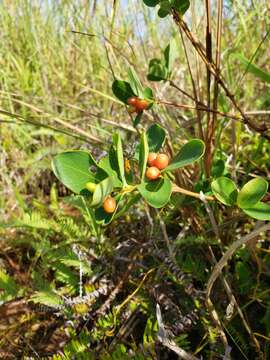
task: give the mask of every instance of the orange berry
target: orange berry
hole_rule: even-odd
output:
[[[163,170],[164,169],[168,166],[169,162],[169,157],[165,154],[158,154],[155,159],[153,165],[157,167],[159,170]]]
[[[128,104],[135,107],[135,105],[138,99],[137,97],[130,97],[127,101]]]
[[[153,152],[151,152],[148,154],[148,158],[147,163],[149,166],[154,166],[154,162],[157,156],[157,154]]]
[[[147,100],[138,98],[139,97],[130,97],[127,101],[128,105],[130,105],[136,109],[134,110],[138,113],[141,112],[146,109],[149,105],[149,102]]]
[[[135,106],[135,107],[137,111],[137,112],[141,112],[146,109],[147,109],[148,105],[149,107],[149,102],[146,100],[142,99],[138,99],[134,106]]]
[[[110,196],[108,197],[107,197],[103,203],[103,208],[106,213],[112,213],[114,212],[116,207],[116,203],[115,199]]]
[[[146,175],[147,179],[152,180],[156,180],[160,175],[160,171],[157,167],[153,166],[151,167],[149,167],[146,171]]]

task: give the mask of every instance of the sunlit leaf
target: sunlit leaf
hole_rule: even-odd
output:
[[[118,133],[113,135],[113,145],[115,146],[117,162],[119,172],[119,176],[124,186],[127,185],[126,179],[125,178],[124,159],[123,153],[122,142],[120,134],[119,135]]]
[[[251,207],[260,201],[267,191],[268,187],[268,185],[267,181],[262,178],[254,178],[244,185],[242,189],[240,191],[237,198],[237,203],[240,208],[249,208]]]
[[[257,204],[250,208],[241,209],[247,214],[247,215],[258,220],[266,221],[270,221],[270,205],[266,203],[260,202],[257,203]]]
[[[212,182],[211,187],[214,194],[217,199],[222,203],[226,205],[231,206],[235,204],[237,199],[237,192],[238,194],[237,188],[234,182],[230,179],[226,177],[221,177]]]
[[[64,185],[75,193],[79,194],[86,189],[85,188],[86,183],[91,182],[96,182],[102,180],[108,176],[104,170],[98,168],[97,164],[91,155],[91,154],[85,151],[67,151],[55,156],[52,162],[52,168],[56,177],[61,181]]]
[[[191,140],[182,147],[178,153],[172,160],[170,164],[162,171],[171,171],[182,167],[191,164],[196,161],[200,159],[203,155],[205,150],[205,146],[202,140],[198,139],[194,139],[192,140]]]
[[[166,205],[170,199],[170,198],[172,191],[172,187],[170,179],[162,178],[157,180],[144,182],[139,185],[138,184],[138,189],[143,198],[145,199],[148,204],[155,208],[160,208]]]
[[[128,70],[128,74],[129,82],[133,92],[140,98],[144,98],[144,89],[136,72],[134,68],[132,67],[131,66]]]
[[[90,205],[92,207],[100,206],[106,198],[112,192],[113,188],[113,180],[111,177],[107,177],[107,178],[97,184],[94,192],[92,198]]]

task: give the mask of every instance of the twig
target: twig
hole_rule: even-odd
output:
[[[159,328],[158,333],[158,339],[163,345],[171,350],[177,354],[181,359],[188,360],[199,360],[199,359],[191,354],[187,353],[184,349],[180,348],[174,341],[169,339],[167,332],[163,323],[162,318],[161,312],[159,304],[157,304],[156,307],[156,315]]]
[[[238,304],[229,284],[225,278],[221,275],[221,279],[224,285],[225,290],[230,301],[229,305],[235,306],[240,317],[247,331],[254,343],[256,348],[257,348],[257,351],[260,351],[260,346],[253,333],[249,325],[246,320],[242,311]],[[200,196],[201,194],[201,199],[204,203],[206,208],[213,228],[216,235],[217,239],[221,242],[220,236],[219,235],[218,226],[211,208],[208,204],[205,198],[203,193],[201,191]],[[212,258],[212,262],[217,265],[217,260],[215,256],[211,246],[209,245],[208,247]],[[206,296],[206,302],[209,308],[214,309],[214,307],[212,303],[210,298]]]
[[[192,105],[184,104],[179,104],[174,102],[170,102],[165,100],[159,99],[157,99],[156,102],[168,106],[172,106],[178,108],[192,110],[199,110],[208,112],[215,113],[219,115],[223,116],[227,118],[240,121],[244,119],[240,116],[237,116],[229,113],[225,113],[218,110],[214,111],[216,110],[209,108],[201,103],[197,106],[196,107]]]
[[[181,193],[185,195],[186,195],[197,198],[197,199],[201,199],[201,195],[198,193],[193,192],[180,187],[173,183],[172,192]],[[206,199],[210,201],[214,201],[215,199],[214,197],[210,196],[205,196]]]
[[[207,135],[206,148],[205,163],[206,173],[208,177],[210,176],[213,154],[214,138],[215,126],[217,118],[217,113],[213,112],[211,119],[209,112],[209,120],[207,124]],[[223,0],[218,0],[218,15],[217,19],[216,48],[216,59],[215,59],[217,71],[217,75],[220,76],[220,64],[221,42],[222,15]],[[213,110],[217,112],[218,100],[218,79],[215,75],[214,85],[214,89]],[[209,106],[210,108],[210,101]]]
[[[206,16],[206,55],[208,62],[208,63],[212,63],[212,45],[211,22],[211,9],[210,0],[205,0]],[[211,113],[207,111],[207,117],[206,146],[205,155],[204,159],[206,176],[210,178],[211,158],[211,151],[212,149],[211,142],[209,142],[209,132],[212,125],[211,122]],[[207,80],[207,108],[210,108],[211,104],[211,72],[208,66],[206,64]]]
[[[241,238],[233,243],[218,262],[216,263],[214,267],[211,275],[208,281],[206,291],[206,300],[207,298],[211,305],[212,304],[211,299],[211,292],[214,284],[217,279],[220,275],[222,271],[222,270],[226,265],[229,260],[238,248],[240,247],[252,239],[257,236],[262,232],[264,232],[268,230],[270,230],[270,223],[267,224],[263,226],[262,226],[258,229],[253,230],[251,233]],[[246,324],[244,323],[245,327],[255,344],[258,350],[260,346],[251,329],[246,327],[247,323]],[[241,318],[243,317],[240,314]]]
[[[261,233],[270,230],[270,223],[269,223],[265,225],[264,225],[239,239],[232,244],[215,266],[209,279],[207,285],[206,293],[208,297],[210,297],[213,286],[219,275],[222,271],[223,267],[224,268],[228,261],[239,247],[240,247]]]

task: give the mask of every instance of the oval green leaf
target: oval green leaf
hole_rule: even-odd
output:
[[[226,177],[221,177],[212,182],[211,187],[214,194],[217,199],[222,203],[228,206],[231,206],[235,204],[237,199],[237,192],[238,194],[237,188],[234,182],[230,179]]]
[[[242,189],[240,191],[237,198],[237,203],[239,207],[243,209],[246,208],[250,208],[252,207],[260,201],[267,191],[268,187],[268,185],[267,181],[262,178],[254,178],[244,185]]]
[[[147,88],[144,88],[143,92],[144,98],[145,99],[152,101],[154,98],[153,90],[149,87],[145,87]],[[151,103],[147,109],[149,109],[150,108],[152,104]]]
[[[131,97],[136,96],[136,95],[133,91],[129,83],[125,81],[119,80],[115,80],[112,85],[112,90],[115,96],[124,103],[128,104],[127,103],[128,99]]]
[[[155,58],[150,60],[148,70],[147,79],[150,81],[159,81],[166,80],[167,76],[167,70],[165,64],[159,59],[158,59]]]
[[[162,179],[164,178],[153,181],[145,182],[144,182],[139,185],[138,184],[138,189],[143,198],[144,198],[149,205],[155,208],[160,208],[164,206],[169,202],[172,191],[172,185],[170,180],[168,179]]]
[[[160,1],[161,0],[143,0],[144,4],[147,6],[151,7],[155,7]]]
[[[106,197],[112,192],[113,188],[113,179],[110,177],[108,177],[96,185],[95,191],[94,191],[90,205],[92,207],[101,206]]]
[[[131,66],[128,70],[128,76],[130,85],[134,93],[140,98],[144,98],[144,90],[139,78],[134,68],[132,67]]]
[[[270,221],[270,205],[266,203],[260,202],[257,203],[257,204],[250,208],[246,209],[242,209],[247,215],[258,220],[266,221]]]
[[[91,182],[97,182],[97,174],[102,181],[108,175],[102,169],[98,169],[97,165],[91,154],[85,151],[68,151],[62,153],[55,156],[52,162],[52,168],[55,175],[64,185],[76,194],[80,194],[85,188],[86,183]],[[90,170],[91,166],[95,167],[98,173],[95,173]]]
[[[116,152],[112,146],[109,152],[109,156],[106,156],[101,159],[98,164],[100,168],[104,169],[107,172],[109,176],[113,178],[114,187],[117,188],[122,188],[123,185],[118,176],[118,171],[117,173],[118,168]]]
[[[182,15],[184,15],[186,11],[187,11],[190,6],[190,1],[188,0],[173,0],[172,3],[172,5],[175,9],[176,10]]]
[[[205,150],[205,146],[203,141],[199,139],[193,139],[184,145],[173,159],[169,165],[162,171],[171,171],[182,167],[190,164],[200,159],[203,155]]]
[[[170,12],[162,8],[161,7],[158,11],[158,16],[161,18],[165,18],[169,13]]]
[[[158,152],[163,145],[164,141],[165,141],[166,133],[164,129],[159,125],[157,124],[153,124],[155,125],[150,126],[146,133],[147,139],[148,140],[149,152]]]

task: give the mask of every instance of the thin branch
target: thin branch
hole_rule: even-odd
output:
[[[216,110],[216,111],[210,108],[207,108],[207,106],[203,104],[196,106],[185,104],[179,104],[172,102],[167,101],[165,100],[157,99],[156,102],[168,106],[172,106],[178,108],[192,110],[199,110],[217,114],[224,117],[231,119],[240,121],[244,119],[240,116],[237,116],[229,113],[225,113],[218,110]]]
[[[252,340],[258,352],[260,351],[260,345],[254,335],[249,325],[246,320],[242,311],[238,304],[229,284],[222,274],[220,274],[221,279],[228,297],[230,304],[234,305],[243,323],[245,328]],[[218,226],[216,222],[215,217],[212,210],[207,201],[203,193],[201,191],[200,195],[203,202],[206,208],[212,227],[219,242],[221,245],[221,239],[219,233]],[[217,260],[210,244],[208,247],[212,260],[213,265],[217,265]],[[211,297],[206,296],[206,303],[208,307],[212,312],[215,308],[210,298]],[[212,315],[213,319],[215,319],[214,313]]]
[[[211,23],[211,9],[210,0],[205,0],[206,16],[206,55],[208,63],[212,63],[212,44]],[[207,117],[206,146],[205,167],[206,172],[206,176],[209,177],[210,175],[210,165],[207,160],[209,159],[209,153],[211,153],[211,145],[208,140],[209,138],[209,131],[211,119],[211,113],[207,111]],[[211,72],[208,66],[206,64],[207,80],[207,108],[211,108]]]
[[[218,78],[220,75],[220,64],[221,44],[221,40],[222,18],[223,0],[218,0],[218,9],[217,22],[216,45],[216,60],[215,58],[217,73],[218,77],[215,76],[214,85],[214,91],[213,110],[217,112],[218,100],[218,85],[219,87]],[[209,120],[207,126],[207,131],[206,152],[205,161],[206,173],[210,176],[211,167],[213,155],[214,139],[214,135],[217,117],[217,113],[213,112],[211,119],[209,112]],[[210,108],[210,102],[209,105]]]
[[[180,194],[186,195],[197,198],[197,199],[201,199],[200,194],[198,193],[193,192],[180,187],[173,183],[172,192],[178,193],[182,193]],[[210,201],[214,201],[215,199],[214,197],[210,196],[205,196],[206,199]]]
[[[211,298],[211,292],[214,284],[217,279],[220,275],[222,271],[222,270],[226,265],[229,260],[233,255],[236,251],[239,248],[246,243],[260,234],[260,233],[265,232],[270,229],[270,223],[264,225],[259,228],[252,231],[252,232],[245,236],[232,243],[232,244],[222,257],[216,264],[214,267],[210,277],[207,284],[206,293],[206,298],[212,305]],[[260,346],[251,330],[246,328],[249,332],[249,334],[252,338],[257,348]]]

